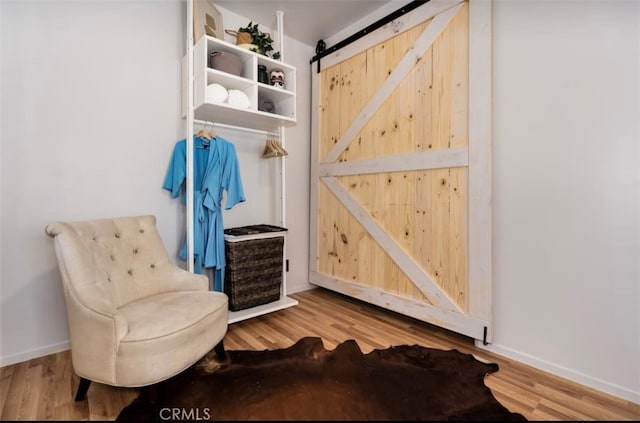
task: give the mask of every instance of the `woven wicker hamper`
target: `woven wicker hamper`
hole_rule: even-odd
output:
[[[237,311],[279,300],[281,292],[283,264],[284,232],[279,234],[261,235],[252,240],[250,235],[236,237],[225,235],[225,246],[226,262],[224,291],[229,298],[229,310]],[[237,230],[242,228],[233,228]]]

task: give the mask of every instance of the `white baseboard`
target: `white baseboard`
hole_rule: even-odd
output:
[[[295,283],[293,283],[288,281],[287,284],[287,290],[286,294],[294,294],[300,292],[301,292],[312,289],[317,287],[307,282]]]
[[[15,354],[0,357],[0,367],[2,367],[10,365],[56,353],[70,349],[70,342],[68,341],[58,343]]]
[[[588,387],[640,405],[640,393],[618,385],[610,383],[543,360],[525,353],[494,344],[485,345],[477,339],[475,343],[477,347],[530,366]]]

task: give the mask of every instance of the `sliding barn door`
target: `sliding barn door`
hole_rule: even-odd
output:
[[[484,0],[460,1],[433,0],[351,44],[321,59],[319,73],[317,62],[312,63],[313,82],[310,283],[315,284],[490,343],[491,331],[490,92],[490,3]]]

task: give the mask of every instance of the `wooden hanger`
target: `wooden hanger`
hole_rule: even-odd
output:
[[[203,129],[201,129],[196,135],[196,137],[203,138],[208,140],[212,139],[211,138],[208,131],[206,131]]]
[[[267,138],[265,148],[262,157],[267,158],[279,157],[288,155],[288,152],[282,147],[280,143],[276,138],[269,135]]]

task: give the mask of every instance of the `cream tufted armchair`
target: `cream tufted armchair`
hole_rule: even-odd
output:
[[[47,226],[46,233],[53,238],[66,302],[73,368],[80,378],[76,401],[83,400],[92,381],[121,387],[138,387],[154,384],[177,374],[189,367],[214,348],[219,358],[225,358],[223,340],[228,328],[228,299],[225,294],[208,290],[208,278],[182,269],[171,262],[156,227],[156,217],[149,215],[78,222],[56,222]]]

